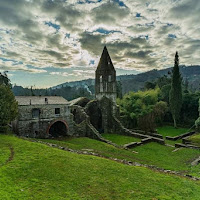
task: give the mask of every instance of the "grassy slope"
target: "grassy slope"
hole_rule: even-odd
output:
[[[184,133],[188,132],[188,128],[175,128],[171,126],[161,126],[163,127],[158,127],[157,129],[158,133],[164,136],[172,136],[172,137],[180,135]]]
[[[137,142],[142,141],[138,138],[136,138],[128,136],[124,136],[116,134],[102,134],[102,136],[108,140],[109,140],[119,145],[122,145],[127,144],[133,142]]]
[[[199,133],[197,134],[193,135],[188,139],[195,145],[200,146],[200,134]]]
[[[200,151],[191,149],[181,149],[175,152],[171,152],[176,148],[164,146],[156,143],[150,143],[133,149],[128,151],[122,149],[118,149],[110,145],[87,138],[76,138],[68,140],[63,141],[51,140],[42,140],[58,144],[62,146],[78,150],[85,149],[93,149],[93,151],[98,153],[104,156],[109,157],[121,159],[125,159],[130,161],[142,163],[144,164],[155,165],[159,167],[172,170],[183,171],[184,173],[188,173],[200,177],[200,165],[191,167],[191,162],[200,155]],[[132,152],[133,150],[139,153],[137,154]]]
[[[23,200],[24,199],[45,199],[60,200],[64,199],[75,200],[105,199],[113,200],[143,199],[199,199],[200,193],[200,183],[183,178],[159,173],[140,167],[136,167],[128,166],[108,160],[91,156],[81,155],[76,154],[49,147],[41,144],[28,142],[11,136],[0,135],[0,147],[5,151],[5,155],[0,157],[1,164],[3,164],[8,153],[9,146],[14,147],[14,159],[6,164],[0,167],[0,199],[4,200],[9,199]]]

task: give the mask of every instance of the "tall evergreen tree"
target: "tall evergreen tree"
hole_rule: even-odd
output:
[[[177,120],[179,117],[180,112],[182,105],[182,78],[179,69],[179,59],[178,52],[176,52],[175,56],[175,60],[174,67],[172,72],[171,89],[169,93],[169,98],[170,108],[174,122],[174,126],[176,129],[177,125]]]

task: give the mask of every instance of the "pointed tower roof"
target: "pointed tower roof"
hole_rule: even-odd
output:
[[[108,71],[113,70],[115,71],[115,68],[114,67],[111,59],[107,49],[105,45],[99,62],[99,63],[97,67],[97,70],[104,70]]]

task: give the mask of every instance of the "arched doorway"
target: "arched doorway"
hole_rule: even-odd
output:
[[[62,121],[58,120],[60,121],[56,121],[54,122],[49,126],[48,131],[49,136],[55,137],[59,137],[66,136],[67,134],[68,128],[66,122]]]

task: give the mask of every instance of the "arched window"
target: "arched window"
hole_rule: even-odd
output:
[[[39,118],[40,116],[40,109],[38,109],[36,108],[32,110],[32,118]]]

